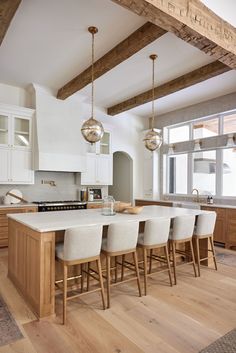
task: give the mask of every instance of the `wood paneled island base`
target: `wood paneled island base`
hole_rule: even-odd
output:
[[[69,228],[67,222],[72,222],[70,226],[76,226],[73,222],[77,222],[77,227],[81,224],[93,224],[98,223],[103,225],[105,230],[107,225],[113,222],[121,222],[125,219],[139,220],[141,223],[150,218],[156,218],[165,216],[172,218],[182,214],[193,214],[197,215],[208,211],[177,209],[171,207],[153,206],[145,206],[141,214],[133,216],[122,214],[118,214],[114,217],[102,216],[100,210],[88,210],[70,211],[52,212],[49,214],[15,215],[9,215],[9,247],[8,270],[8,276],[19,291],[36,316],[40,319],[55,314],[55,308],[55,241],[63,236],[64,229]],[[202,256],[206,256],[208,243],[209,242],[202,242]],[[43,223],[45,217],[51,221],[47,227]],[[63,224],[62,220],[63,216],[65,220]],[[39,223],[41,228],[37,228]],[[206,260],[205,265],[208,264]]]

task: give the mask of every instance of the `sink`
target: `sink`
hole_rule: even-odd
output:
[[[179,202],[173,202],[173,207],[187,208],[190,209],[200,209],[200,204],[196,202],[185,201],[181,201]]]

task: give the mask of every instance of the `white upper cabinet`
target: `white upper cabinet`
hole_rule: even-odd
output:
[[[88,143],[87,146],[86,167],[86,171],[81,174],[81,185],[112,185],[113,181],[113,162],[111,150],[111,131],[105,130],[103,137],[99,142],[93,145]]]
[[[34,183],[34,172],[32,166],[32,120],[34,111],[26,108],[16,107],[0,104],[0,169],[1,167],[0,176],[0,184],[30,184]]]

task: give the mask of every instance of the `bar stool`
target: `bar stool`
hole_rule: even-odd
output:
[[[136,276],[125,280],[123,278],[124,273],[122,269],[121,279],[124,282],[131,281],[129,280],[137,279],[138,290],[139,292],[139,296],[141,296],[141,289],[139,271],[138,266],[138,262],[136,249],[138,236],[139,226],[139,222],[130,221],[126,221],[121,223],[114,223],[109,225],[108,229],[107,238],[103,239],[102,244],[102,252],[106,257],[106,276],[107,298],[107,307],[110,308],[110,298],[111,276],[111,258],[115,257],[122,256],[122,263],[119,263],[116,258],[116,266],[121,264],[124,270],[124,266],[136,272]],[[128,254],[132,254],[134,264],[134,268],[126,266],[125,256]],[[117,284],[123,282],[118,282]]]
[[[166,263],[169,276],[170,284],[172,287],[172,281],[170,264],[169,257],[168,244],[168,240],[170,229],[170,218],[161,218],[163,219],[149,220],[145,221],[145,228],[144,233],[140,233],[138,239],[138,247],[142,248],[143,254],[143,259],[144,281],[144,294],[147,295],[147,251],[150,250],[149,263],[149,275],[152,271],[152,259],[157,261]],[[153,250],[160,248],[164,249],[165,254],[165,258],[157,255],[153,254]],[[162,270],[157,272],[163,272]]]
[[[205,260],[211,259],[212,257],[214,262],[215,270],[217,270],[217,267],[216,258],[213,239],[213,235],[215,226],[216,218],[216,212],[210,212],[208,213],[200,214],[197,219],[197,223],[194,232],[193,238],[195,242],[196,246],[197,259],[198,271],[199,277],[200,275],[200,263]],[[208,252],[212,252],[213,256],[209,257],[207,252],[207,257],[201,258],[200,253],[200,247],[199,245],[200,239],[209,239],[210,241],[211,249],[208,249]]]
[[[102,241],[102,226],[93,225],[89,226],[83,226],[75,228],[67,229],[65,232],[64,243],[60,243],[56,245],[56,260],[63,264],[63,324],[67,323],[66,322],[66,315],[67,301],[75,298],[84,294],[90,293],[99,290],[101,291],[103,309],[105,309],[105,299],[103,282],[100,258],[101,245]],[[89,272],[83,270],[83,264],[95,261],[97,265],[98,273],[98,278],[92,277],[100,282],[100,287],[88,292],[80,293],[67,297],[68,266],[81,265],[81,275],[82,277],[84,272],[90,275]]]
[[[173,228],[170,232],[169,238],[172,249],[173,261],[174,283],[177,284],[176,269],[176,254],[180,254],[187,258],[191,259],[192,260],[187,262],[190,264],[193,264],[194,274],[196,278],[197,276],[195,264],[195,260],[193,248],[193,242],[192,238],[194,229],[195,220],[195,216],[191,215],[186,215],[182,216],[174,217]],[[190,252],[187,250],[183,251],[183,250],[176,249],[176,245],[179,244],[187,244],[189,243],[190,245]]]

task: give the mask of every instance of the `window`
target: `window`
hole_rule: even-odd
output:
[[[236,114],[234,114],[232,115],[224,116],[223,121],[223,132],[224,134],[236,132]]]
[[[218,118],[214,118],[216,119],[205,120],[197,122],[193,124],[193,139],[199,139],[208,137],[215,136],[219,134],[219,120]]]
[[[178,194],[187,194],[188,176],[188,155],[186,154],[182,154],[178,155],[169,157],[169,193]]]
[[[210,195],[208,194],[215,195],[216,193],[216,151],[212,150],[214,151],[197,152],[193,154],[193,188],[198,189],[200,194],[205,195]]]
[[[236,148],[231,148],[233,149],[227,149],[223,150],[223,193],[222,191],[223,196],[236,196]]]
[[[184,126],[174,127],[169,129],[169,143],[175,143],[183,141],[185,141],[189,140],[190,132],[190,130],[189,125],[182,125]]]

